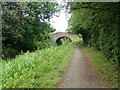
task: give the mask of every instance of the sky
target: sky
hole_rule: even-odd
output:
[[[52,26],[56,29],[56,32],[65,32],[65,31],[68,27],[68,25],[65,12],[62,10],[60,13],[59,17],[53,16],[53,19],[52,17],[50,24],[51,22]]]
[[[65,31],[68,27],[67,19],[68,21],[68,15],[67,17],[64,9],[62,9],[61,11],[60,9],[59,16],[60,17],[53,16],[53,18],[51,20],[50,24],[52,24],[53,28],[57,29],[56,30],[55,32],[65,32]],[[61,4],[61,0],[58,1],[59,5]]]

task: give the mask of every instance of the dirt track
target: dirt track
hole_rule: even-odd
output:
[[[75,48],[73,57],[66,71],[62,77],[62,79],[58,86],[56,87],[61,88],[102,88],[100,80],[99,81],[99,76],[93,66],[92,66],[90,61],[77,44],[75,47]]]

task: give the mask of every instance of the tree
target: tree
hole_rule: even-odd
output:
[[[85,46],[86,45],[88,45],[94,47],[99,50],[103,51],[107,58],[112,60],[117,63],[120,58],[120,54],[119,56],[120,51],[119,46],[120,48],[120,44],[118,40],[119,38],[119,32],[120,14],[120,10],[117,8],[120,7],[120,3],[112,3],[108,2],[104,3],[96,3],[86,2],[84,3],[80,2],[76,2],[74,3],[68,3],[68,6],[66,7],[70,7],[71,17],[69,21],[70,31],[73,33],[79,34],[80,33],[82,34]]]
[[[11,53],[13,56],[17,51],[18,53],[22,51],[26,52],[28,50],[32,51],[36,49],[37,49],[37,44],[35,43],[42,42],[45,40],[49,39],[49,33],[54,31],[56,29],[54,29],[50,26],[49,21],[51,17],[54,13],[58,11],[55,7],[57,7],[57,3],[39,2],[2,2],[2,25],[3,23],[2,30],[2,38],[3,46],[2,44],[3,50],[4,57],[5,56],[7,56],[7,54]],[[11,56],[10,54],[9,56]]]

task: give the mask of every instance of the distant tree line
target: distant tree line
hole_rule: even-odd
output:
[[[49,33],[55,31],[55,29],[53,29],[49,23],[48,23],[52,15],[56,13],[58,11],[57,7],[58,5],[57,3],[43,2],[3,2],[1,3],[2,7],[2,50],[3,48],[2,56],[4,57],[8,57],[15,56],[15,55],[20,53],[21,52],[32,51],[36,49],[41,49],[47,47],[49,47],[50,43],[51,45],[52,43],[49,38]]]
[[[89,2],[69,2],[66,7],[71,14],[71,18],[69,20],[69,27],[71,27],[67,30],[71,33],[79,34],[83,34],[82,35],[84,41],[84,45],[91,46],[97,49],[98,50],[102,51],[108,59],[113,61],[114,62],[118,63],[118,62],[120,59],[120,11],[119,6],[120,8],[120,2],[93,2],[95,3]]]

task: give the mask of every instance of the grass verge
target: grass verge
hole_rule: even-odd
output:
[[[17,56],[15,59],[4,61],[3,59],[2,62],[0,64],[2,63],[2,73],[0,73],[0,82],[2,82],[2,88],[55,88],[58,83],[60,79],[61,74],[64,72],[67,65],[69,61],[72,56],[73,49],[72,45],[62,45],[58,47],[53,47],[41,50],[36,50],[38,51],[32,52],[33,53],[28,52],[22,55]]]
[[[93,64],[96,68],[100,74],[102,80],[106,82],[110,87],[114,88],[118,88],[118,83],[119,85],[118,78],[119,80],[118,75],[118,70],[117,69],[118,65],[116,64],[112,64],[114,63],[109,60],[107,60],[107,59],[102,52],[96,50],[90,47],[88,47],[82,46],[83,50],[84,48],[85,53],[87,53],[89,57],[90,57]]]

